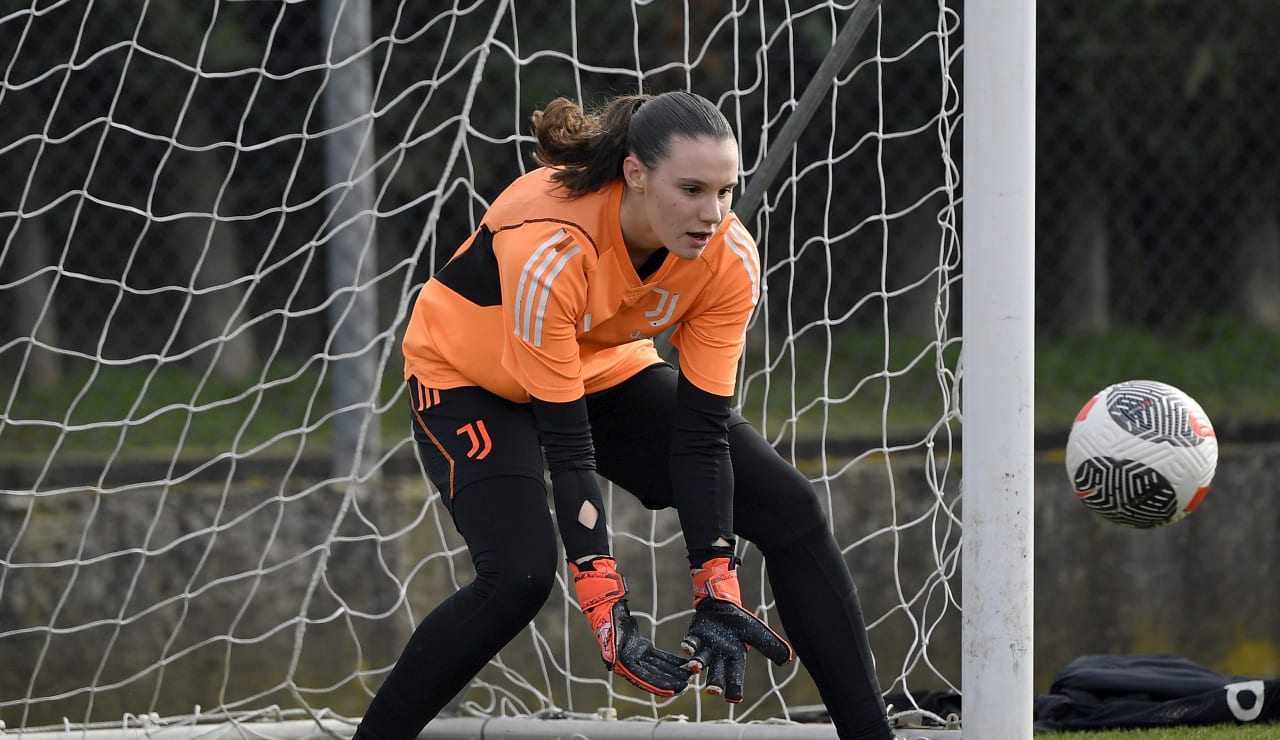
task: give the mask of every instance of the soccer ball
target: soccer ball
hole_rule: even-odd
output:
[[[1210,420],[1196,401],[1178,388],[1157,381],[1133,380],[1108,386],[1085,403],[1072,424],[1066,447],[1066,469],[1079,498],[1088,508],[1111,522],[1135,528],[1151,528],[1170,524],[1184,518],[1200,504],[1208,492],[1216,469],[1219,448]]]

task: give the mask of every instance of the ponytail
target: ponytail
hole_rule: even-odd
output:
[[[642,94],[620,96],[612,99],[600,109],[587,111],[569,98],[557,98],[531,116],[536,147],[534,157],[537,164],[560,168],[553,176],[574,197],[600,189],[622,176],[622,160],[634,153],[647,167],[655,166],[667,156],[670,140],[674,135],[689,138],[707,137],[718,141],[736,139],[725,116],[707,99],[692,93],[677,91],[654,96]]]
[[[627,135],[632,117],[641,104],[650,99],[648,95],[629,95],[613,99],[600,110],[587,112],[574,101],[562,97],[553,100],[543,109],[532,114],[533,131],[536,144],[534,159],[539,165],[561,167],[552,177],[565,187],[573,197],[600,189],[620,177],[622,162],[629,152]]]

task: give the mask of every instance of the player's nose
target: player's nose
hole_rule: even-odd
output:
[[[699,219],[715,228],[722,221],[726,214],[727,208],[721,204],[718,198],[703,200],[699,212]]]

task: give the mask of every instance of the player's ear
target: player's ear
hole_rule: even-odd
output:
[[[641,161],[633,153],[624,158],[622,165],[623,175],[625,181],[628,186],[639,192],[643,192],[645,183],[646,169]]]

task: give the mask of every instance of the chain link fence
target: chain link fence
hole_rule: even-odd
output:
[[[368,3],[369,115],[337,121],[325,98],[348,68],[331,63],[324,13],[343,2],[0,1],[0,322],[0,488],[21,495],[5,519],[35,566],[0,576],[8,607],[35,626],[9,631],[6,657],[43,675],[11,671],[0,704],[37,700],[22,722],[54,723],[66,714],[59,689],[32,688],[84,653],[77,638],[116,630],[88,690],[69,689],[87,717],[130,711],[148,665],[171,670],[140,647],[163,633],[131,615],[220,620],[205,647],[222,654],[228,610],[247,604],[231,571],[255,577],[291,564],[269,590],[289,610],[293,585],[315,586],[301,551],[359,548],[411,571],[426,542],[393,536],[425,495],[407,438],[397,351],[407,299],[476,225],[486,205],[512,177],[531,168],[528,115],[558,94],[592,103],[616,93],[689,87],[716,101],[738,130],[748,183],[856,2],[677,3],[550,0]],[[1044,445],[1061,445],[1079,405],[1105,384],[1144,376],[1181,386],[1204,405],[1225,444],[1280,437],[1280,148],[1274,39],[1280,38],[1280,3],[1244,0],[1225,8],[1186,0],[1038,2],[1037,425]],[[939,272],[939,216],[965,216],[949,160],[963,166],[958,100],[963,64],[959,2],[897,0],[883,5],[752,223],[772,270],[747,361],[766,401],[807,383],[804,411],[789,397],[767,431],[820,417],[820,441],[835,459],[875,450],[902,461],[920,451],[925,479],[910,487],[878,470],[829,486],[865,563],[896,562],[921,594],[950,578],[958,533],[922,512],[958,483],[930,466],[945,436],[919,435],[910,452],[878,437],[881,419],[914,402],[926,412],[892,418],[886,428],[951,422],[954,405],[940,406],[937,368],[892,375],[886,353],[904,348],[908,359],[954,354],[963,286],[918,278]],[[350,520],[329,532],[336,481],[363,485],[365,472],[330,464],[342,404],[327,397],[335,364],[358,354],[376,355],[387,385],[363,402],[389,431],[370,454],[417,499],[370,496],[376,526]],[[952,600],[919,599],[920,615],[895,601],[901,583],[879,583],[860,576],[880,645],[903,644],[902,685],[929,688],[931,669],[955,676]],[[316,686],[358,712],[369,698],[335,671],[325,634],[315,627],[286,689]],[[329,247],[371,215],[377,255],[358,285],[334,290]],[[377,296],[377,337],[351,351],[336,345],[333,319],[355,291]],[[359,177],[334,177],[326,142],[370,128],[370,168]],[[380,613],[396,592],[354,556],[328,572],[351,575],[351,598]],[[391,660],[400,643],[380,622],[371,641],[348,646],[365,669]],[[186,707],[211,695],[195,682],[156,679],[152,703]],[[347,217],[333,202],[343,188],[373,184],[374,204]],[[248,644],[251,691],[271,691],[271,656]],[[220,656],[194,651],[200,678],[225,682]],[[183,544],[175,559],[147,559],[154,537]],[[224,536],[237,505],[262,516]],[[203,590],[213,609],[189,606],[193,583],[229,586]],[[833,386],[864,381],[873,389],[847,402]],[[837,412],[871,420],[843,439]],[[1102,549],[1058,526],[1062,547]],[[1262,491],[1236,465],[1223,483]],[[140,496],[99,496],[103,514],[81,493],[127,490]],[[1148,583],[1177,590],[1192,582],[1144,575]],[[1201,551],[1195,540],[1171,540],[1170,552]],[[436,562],[442,588],[456,583],[456,572]],[[73,625],[71,611],[115,613]],[[777,350],[796,327],[819,328]],[[889,500],[859,497],[882,488],[902,494]],[[1093,620],[1118,631],[1126,620]]]
[[[219,352],[219,372],[242,373],[269,352],[310,356],[326,339],[324,241],[329,237],[322,149],[310,137],[324,129],[318,91],[328,76],[319,3],[198,4],[103,2],[50,4],[41,14],[0,13],[0,173],[10,185],[0,192],[0,373],[28,366],[27,383],[47,383],[99,360]],[[1042,1],[1039,5],[1037,220],[1038,427],[1057,435],[1089,393],[1110,382],[1144,375],[1182,386],[1198,398],[1221,428],[1271,436],[1280,424],[1280,393],[1272,379],[1280,361],[1280,178],[1274,40],[1280,31],[1280,5],[1262,0],[1234,3],[1231,12],[1186,0],[1126,3]],[[523,120],[509,120],[513,96],[527,112],[561,93],[590,101],[635,88],[635,79],[575,69],[565,58],[572,54],[594,69],[663,69],[664,61],[702,55],[692,68],[672,66],[644,80],[651,90],[690,86],[721,103],[741,130],[745,166],[759,162],[769,124],[744,93],[738,64],[767,40],[713,33],[724,9],[696,2],[673,14],[653,5],[542,1],[517,2],[504,44],[539,62],[516,77],[511,59],[494,54],[470,115],[485,148],[467,147],[467,180],[450,184],[457,196],[433,233],[465,235],[504,182],[531,165]],[[428,243],[416,269],[405,261],[419,246],[432,203],[423,200],[453,142],[432,135],[459,106],[469,54],[489,29],[466,18],[434,23],[435,6],[373,3],[379,194],[378,240],[382,309],[394,312],[404,284],[422,280],[457,243]],[[796,150],[828,145],[831,126],[864,132],[884,110],[900,121],[936,106],[938,71],[925,60],[891,66],[889,80],[860,76],[843,89],[840,120],[816,120]],[[853,304],[879,283],[879,250],[850,249],[837,257],[844,278],[829,291],[797,269],[789,311],[814,315]],[[830,44],[833,22],[850,7],[813,3],[820,11],[796,24],[795,42],[768,48],[799,69],[816,69]],[[885,189],[910,197],[922,167],[937,160],[936,142],[886,143]],[[937,13],[936,3],[912,2],[884,11],[869,35],[895,49],[894,37]],[[832,170],[830,185],[850,199],[877,197],[878,182],[853,177],[875,163],[850,160]],[[773,220],[819,220],[827,205],[801,194]],[[238,342],[215,348],[206,341],[257,317]],[[762,79],[750,84],[797,87],[804,79]],[[897,232],[899,251],[909,252],[912,233]],[[79,355],[41,351],[51,345]]]
[[[1273,39],[1280,30],[1280,4],[1254,0],[1225,8],[1184,1],[1125,3],[1040,2],[1038,19],[1037,268],[1038,397],[1054,408],[1072,403],[1065,395],[1131,377],[1150,377],[1179,385],[1199,399],[1225,438],[1274,437],[1280,414],[1280,393],[1271,379],[1280,363],[1280,147],[1276,137],[1280,108],[1274,93],[1280,80]]]

